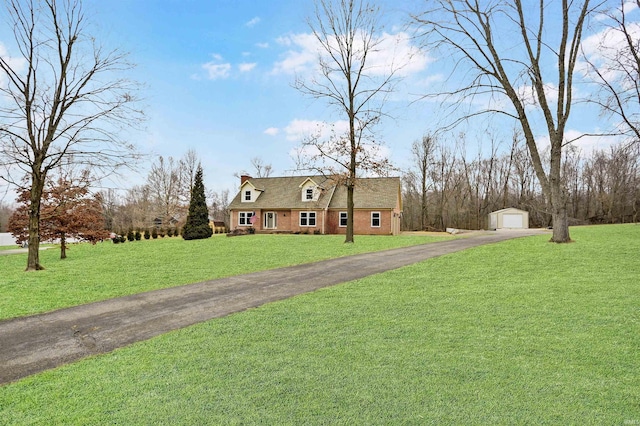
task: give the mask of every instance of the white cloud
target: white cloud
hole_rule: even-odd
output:
[[[202,66],[207,72],[208,78],[212,80],[223,79],[230,77],[231,64],[227,63],[218,64],[213,61],[203,64]]]
[[[269,43],[265,42],[263,43],[256,43],[256,46],[260,48],[265,49],[269,48]]]
[[[6,48],[2,42],[0,42],[0,55],[12,69],[19,72],[26,69],[27,62],[25,58],[21,57],[11,57],[8,52]]]
[[[599,71],[607,81],[612,81],[625,78],[626,77],[620,69],[619,61],[624,62],[629,55],[627,44],[624,33],[616,29],[608,27],[600,31],[585,38],[581,46],[585,55],[589,60]],[[627,30],[630,36],[635,40],[640,40],[640,22],[631,22],[627,24]],[[596,78],[589,66],[583,62],[579,62],[576,68],[580,71],[588,78]]]
[[[250,27],[250,28],[253,27],[258,24],[261,20],[261,18],[259,17],[254,17],[249,21],[245,23],[245,26]]]
[[[238,65],[240,72],[248,72],[252,70],[256,67],[257,63],[242,63]]]
[[[396,74],[400,76],[406,76],[416,74],[424,70],[434,59],[429,56],[416,46],[412,45],[411,38],[407,33],[401,32],[394,34],[384,33],[379,40],[379,44],[376,49],[369,58],[369,64],[374,73],[387,74],[391,70],[395,70]]]
[[[274,127],[269,127],[271,128],[267,128],[263,133],[270,136],[274,136],[278,135],[280,131],[278,128]]]
[[[384,33],[374,41],[375,48],[370,51],[367,57],[367,74],[375,76],[380,75],[388,75],[393,71],[399,76],[406,76],[415,74],[425,69],[433,59],[412,43],[412,39],[407,33],[399,32],[394,34]],[[281,60],[275,63],[272,72],[276,74],[300,74],[318,71],[318,59],[321,52],[318,40],[311,33],[285,35],[277,39],[278,44],[289,49],[282,56]]]
[[[274,63],[273,74],[288,74],[303,73],[311,70],[317,62],[318,56],[318,47],[316,38],[311,34],[298,34],[278,38],[277,41],[281,46],[292,47],[283,56],[283,60]]]

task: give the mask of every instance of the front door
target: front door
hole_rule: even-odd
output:
[[[265,221],[264,225],[265,229],[276,229],[277,225],[277,216],[276,212],[266,212],[265,217]]]

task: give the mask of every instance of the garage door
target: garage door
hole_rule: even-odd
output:
[[[523,228],[523,215],[519,214],[504,214],[503,217],[503,228]]]

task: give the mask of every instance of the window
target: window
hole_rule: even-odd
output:
[[[252,212],[239,212],[239,220],[238,224],[241,226],[250,226],[252,225],[251,221],[251,217],[255,214]]]
[[[244,200],[247,201],[251,201],[252,197],[251,198],[252,193],[251,190],[246,190],[244,194]]]
[[[306,188],[306,200],[313,200],[313,190],[312,188],[308,188],[307,190]]]
[[[346,227],[347,225],[347,212],[340,212],[339,215],[339,227]]]
[[[371,227],[380,227],[380,212],[372,212],[371,215]]]
[[[316,212],[300,212],[300,226],[307,226],[312,227],[316,226]]]

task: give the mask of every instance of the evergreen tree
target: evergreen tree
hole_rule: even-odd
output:
[[[203,173],[202,168],[199,164],[196,173],[193,186],[191,190],[191,197],[188,215],[183,230],[182,235],[185,240],[202,239],[211,237],[213,231],[209,224],[208,210],[205,197],[205,191],[203,181]]]

